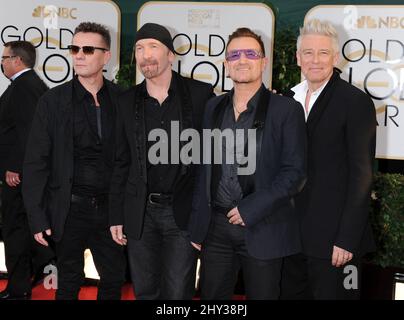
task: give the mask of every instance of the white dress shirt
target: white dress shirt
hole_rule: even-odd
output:
[[[303,109],[304,109],[306,121],[312,108],[312,107],[319,96],[328,82],[329,81],[326,82],[319,88],[311,94],[308,106],[307,112],[306,113],[305,104],[306,98],[308,91],[308,85],[307,80],[304,80],[304,81],[300,83],[291,89],[295,94],[293,98],[302,105]]]

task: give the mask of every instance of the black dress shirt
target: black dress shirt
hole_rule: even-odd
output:
[[[233,106],[233,91],[231,94],[231,98],[226,108],[220,130],[230,129],[233,133],[234,143],[228,150],[224,138],[222,145],[222,159],[221,170],[222,174],[218,184],[217,193],[214,201],[214,205],[219,207],[230,208],[236,207],[238,203],[243,197],[242,189],[239,182],[237,173],[241,157],[245,155],[247,148],[248,129],[252,128],[261,91],[266,89],[262,86],[249,101],[247,105],[247,109],[241,113],[236,122]],[[244,139],[235,137],[238,134],[244,135]],[[226,158],[226,156],[230,156],[230,159]]]
[[[109,121],[114,121],[111,111],[113,107],[106,87],[104,84],[97,94],[97,100],[101,106],[96,106],[93,97],[82,85],[76,77],[73,83],[73,106],[74,114],[73,119],[74,123],[73,128],[74,144],[74,175],[73,180],[72,193],[78,195],[92,197],[107,194],[109,186],[109,180],[111,172],[111,167],[108,163],[106,155],[107,153],[105,140],[107,123]]]
[[[173,163],[171,156],[171,152],[172,148],[171,141],[172,134],[171,129],[171,124],[176,121],[179,127],[180,121],[181,99],[178,97],[177,84],[173,76],[168,92],[168,96],[160,106],[158,100],[150,96],[147,91],[145,82],[141,88],[143,96],[145,100],[145,121],[147,144],[147,167],[148,193],[158,193],[171,194],[175,184],[176,180],[179,175],[181,166],[180,163]],[[150,162],[149,153],[151,147],[160,142],[166,147],[168,158],[168,163],[162,163],[154,164]],[[148,137],[150,132],[156,129],[163,129],[168,135],[161,141],[149,141]],[[161,156],[160,152],[157,152],[156,156]],[[174,136],[174,140],[179,138]]]

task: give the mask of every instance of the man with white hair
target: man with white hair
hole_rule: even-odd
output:
[[[338,35],[333,25],[326,21],[310,20],[301,28],[297,43],[297,61],[305,80],[291,89],[291,94],[295,100],[301,103],[305,111],[308,137],[308,178],[305,187],[296,199],[296,206],[299,213],[303,250],[302,254],[292,256],[285,259],[282,286],[282,298],[287,299],[309,298],[320,299],[344,299],[359,298],[359,275],[360,259],[363,254],[374,249],[374,243],[369,222],[369,207],[375,146],[376,122],[375,109],[372,100],[365,93],[340,78],[339,71],[334,67],[338,61]]]

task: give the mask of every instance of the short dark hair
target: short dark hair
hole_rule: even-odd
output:
[[[4,47],[9,47],[12,55],[20,57],[24,65],[29,68],[33,68],[35,64],[36,60],[36,51],[34,46],[31,42],[25,41],[11,41],[4,44]]]
[[[259,44],[263,55],[265,58],[265,49],[264,44],[261,37],[250,29],[246,27],[243,27],[239,28],[235,31],[229,36],[228,41],[226,47],[226,52],[228,47],[231,41],[237,38],[244,37],[249,37],[255,39]]]
[[[74,35],[81,32],[86,33],[95,33],[100,34],[108,49],[110,49],[111,43],[111,38],[109,30],[103,25],[97,23],[91,22],[82,22],[75,28]]]

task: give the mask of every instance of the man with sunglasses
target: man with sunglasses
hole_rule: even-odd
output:
[[[192,247],[186,230],[191,210],[195,165],[175,162],[171,159],[164,163],[156,163],[151,159],[155,142],[148,138],[152,132],[163,131],[168,134],[168,139],[158,142],[168,147],[168,154],[175,154],[179,157],[179,151],[169,141],[176,138],[175,132],[171,131],[172,125],[177,125],[178,131],[190,128],[200,130],[205,104],[214,93],[211,85],[181,76],[172,70],[172,64],[175,58],[172,36],[166,28],[154,23],[146,23],[136,33],[134,50],[137,66],[145,77],[144,81],[121,97],[118,110],[117,133],[117,154],[111,188],[110,208],[112,236],[117,243],[124,245],[127,240],[130,268],[136,299],[192,299],[194,294],[197,251]],[[184,141],[178,141],[180,147],[184,145]]]
[[[247,299],[279,299],[282,258],[300,251],[300,236],[292,198],[302,188],[305,178],[305,139],[304,114],[299,105],[291,99],[273,94],[265,88],[262,82],[262,75],[267,64],[262,38],[248,28],[238,28],[229,38],[226,48],[226,56],[225,67],[234,87],[229,93],[210,100],[207,105],[203,129],[235,131],[233,143],[219,144],[213,142],[210,164],[204,164],[199,175],[195,191],[190,226],[192,244],[201,251],[201,299],[231,299],[239,270],[242,269]],[[254,156],[248,155],[248,159],[253,159],[255,170],[244,173],[241,159],[246,155],[245,148]],[[222,163],[214,162],[215,153],[222,151]],[[211,137],[210,141],[204,140],[203,144],[212,144]],[[249,138],[250,133],[255,133],[255,138]],[[245,139],[237,139],[242,134]]]
[[[46,85],[33,69],[36,61],[36,54],[35,47],[28,41],[13,41],[4,44],[4,50],[1,59],[1,65],[4,75],[12,82],[0,98],[0,179],[3,183],[1,196],[2,210],[2,234],[5,247],[5,257],[8,275],[7,288],[0,293],[0,300],[7,299],[27,299],[31,294],[31,284],[32,267],[38,274],[42,272],[41,268],[54,257],[51,249],[40,246],[32,239],[28,224],[27,216],[22,197],[21,184],[23,180],[22,171],[26,142],[38,100],[48,89]]]
[[[40,100],[29,137],[24,167],[25,181],[23,187],[23,192],[32,232],[36,241],[45,246],[56,243],[58,287],[55,299],[77,299],[84,276],[84,250],[90,248],[100,279],[97,299],[121,299],[121,287],[124,281],[125,261],[122,248],[113,241],[109,232],[108,217],[108,193],[114,156],[115,134],[115,110],[120,89],[103,77],[103,69],[111,58],[110,47],[111,41],[109,31],[102,25],[84,21],[75,30],[72,43],[69,47],[73,60],[73,66],[76,76],[70,81],[52,89]]]

